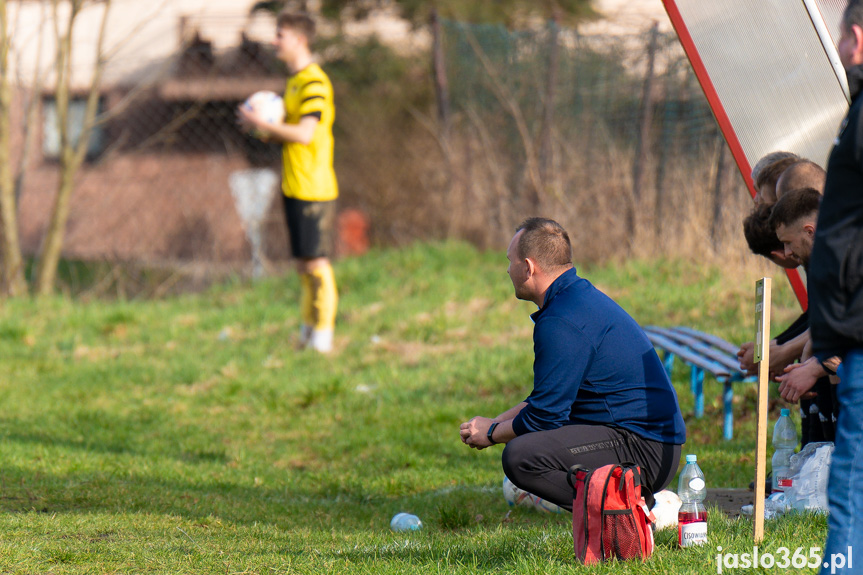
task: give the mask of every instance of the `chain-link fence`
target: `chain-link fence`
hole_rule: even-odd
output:
[[[460,166],[469,182],[465,190],[490,218],[488,230],[504,228],[504,237],[524,212],[554,213],[582,232],[581,257],[600,258],[629,251],[621,247],[647,242],[650,250],[699,237],[706,243],[739,236],[740,215],[750,204],[741,180],[736,175],[717,125],[676,36],[649,29],[639,36],[585,36],[552,24],[538,32],[511,32],[500,26],[474,25],[444,21],[442,27],[443,60],[437,65],[449,98],[440,117],[449,124],[454,156],[467,161]],[[487,239],[500,242],[497,233]]]
[[[100,108],[85,162],[76,180],[64,244],[64,256],[71,259],[143,262],[147,263],[188,262],[242,264],[250,261],[256,238],[251,235],[252,222],[243,219],[243,194],[243,178],[231,177],[250,169],[264,169],[276,176],[280,169],[280,146],[261,142],[242,133],[237,126],[236,107],[250,94],[260,89],[283,91],[286,71],[264,44],[242,37],[235,48],[216,52],[207,40],[195,35],[171,61],[160,65],[154,77],[140,83],[114,82],[102,87]],[[23,249],[28,255],[36,255],[45,235],[60,175],[56,104],[53,89],[41,93],[29,85],[18,89],[18,123],[13,148],[24,157],[30,156],[22,173],[19,202],[19,219]],[[263,223],[268,261],[288,259],[287,241],[277,199],[278,185],[263,197],[250,188],[247,193],[264,198],[269,205]],[[71,95],[69,122],[73,139],[80,133],[87,94],[78,91]],[[25,124],[27,104],[35,99],[42,114],[34,123]],[[277,176],[266,181],[277,183]]]
[[[428,74],[432,56],[422,55],[422,64],[384,77],[379,51],[342,43],[323,52],[325,70],[354,66],[353,84],[336,72],[336,169],[341,186],[341,208],[357,208],[370,220],[370,236],[378,245],[445,237],[465,238],[482,246],[502,248],[515,223],[536,212],[558,218],[571,229],[578,257],[593,260],[627,254],[739,237],[741,215],[749,204],[706,103],[675,36],[648,31],[635,37],[586,36],[552,25],[536,32],[511,32],[501,27],[443,22],[434,76]],[[146,84],[113,84],[103,90],[99,123],[88,160],[75,183],[64,253],[71,259],[145,262],[186,261],[262,267],[289,259],[278,189],[270,195],[247,191],[270,205],[252,226],[241,218],[243,186],[277,179],[235,175],[251,169],[280,172],[279,148],[242,135],[236,124],[235,107],[254,90],[283,90],[286,72],[266,45],[241,36],[233,49],[215,51],[205,37],[194,34],[178,55]],[[35,255],[44,236],[59,176],[55,150],[49,145],[57,126],[48,120],[54,97],[45,91],[39,128],[43,146],[31,149],[20,191],[20,222],[23,250]],[[22,128],[32,89],[20,89],[15,162],[28,149]],[[441,95],[435,107],[432,76]],[[83,106],[84,96],[76,95],[71,106]]]

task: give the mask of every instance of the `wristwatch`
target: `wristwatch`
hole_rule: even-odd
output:
[[[497,444],[497,443],[493,438],[493,433],[496,428],[499,424],[501,422],[493,422],[490,426],[487,433],[487,437],[492,445]]]

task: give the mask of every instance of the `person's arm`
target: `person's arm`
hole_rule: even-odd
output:
[[[808,339],[805,344],[801,352],[800,359],[801,362],[808,360],[813,357],[813,345],[811,339]],[[806,333],[808,334],[808,329]]]
[[[511,420],[527,406],[527,403],[523,401],[506,411],[500,414],[492,420],[500,423],[501,422]]]
[[[246,129],[255,128],[263,133],[263,139],[308,145],[312,140],[319,121],[318,117],[314,115],[308,115],[301,118],[299,123],[294,124],[286,123],[268,123],[261,115],[240,105],[237,111],[240,122]]]
[[[819,361],[816,358],[812,357],[803,362],[790,365],[785,368],[785,373],[775,379],[780,382],[779,389],[780,396],[787,401],[794,403],[810,391],[820,377],[824,377],[828,375]]]
[[[494,421],[499,421],[493,432],[494,443],[507,442],[522,434],[535,431],[555,429],[566,423],[579,389],[579,385],[584,379],[595,352],[589,341],[567,323],[555,318],[545,320],[534,328],[534,348],[535,352],[533,389],[528,399],[503,413],[496,418],[476,417],[462,424],[460,430],[462,441],[473,448],[482,449],[494,444],[488,439],[488,431]]]
[[[811,347],[811,340],[808,328],[796,337],[783,343],[774,345],[771,341],[770,354],[770,372],[778,374],[783,372],[785,368],[798,360],[803,360],[807,358],[804,354],[807,346]]]
[[[581,385],[587,378],[596,353],[593,343],[581,332],[566,321],[559,318],[545,318],[537,324],[534,334],[534,384],[526,405],[513,419],[513,431],[517,436],[536,431],[553,430],[567,424]]]
[[[522,402],[492,419],[479,416],[461,424],[460,433],[463,443],[473,448],[480,450],[495,444],[508,442],[516,437],[512,427],[512,420],[528,403]],[[488,439],[488,431],[493,423],[497,423],[493,432],[493,440]]]
[[[805,346],[809,339],[808,330],[781,345],[775,340],[770,341],[770,373],[781,373],[788,366],[801,357]],[[758,364],[754,362],[754,342],[743,343],[737,353],[740,369],[749,375],[757,375]]]

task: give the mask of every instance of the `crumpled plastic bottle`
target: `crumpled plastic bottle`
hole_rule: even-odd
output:
[[[392,530],[398,532],[418,530],[422,528],[422,521],[415,515],[403,512],[397,514],[392,518],[390,526]]]

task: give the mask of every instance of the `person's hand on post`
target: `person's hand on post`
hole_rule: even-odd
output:
[[[789,402],[795,403],[802,398],[805,399],[816,395],[810,391],[818,379],[826,374],[818,362],[814,358],[801,363],[792,364],[786,367],[783,375],[778,376],[776,380],[780,383],[779,388],[779,393],[782,398]]]
[[[770,341],[770,362],[769,371],[772,376],[776,374],[781,374],[788,365],[798,359],[793,346],[782,344],[778,344],[774,341]],[[755,342],[747,342],[742,344],[737,353],[740,369],[747,375],[757,375],[759,363],[754,362]]]
[[[740,369],[748,375],[752,375],[757,373],[757,364],[753,363],[754,355],[754,342],[743,343],[737,353]]]
[[[463,442],[470,447],[479,450],[483,449],[492,445],[487,436],[488,430],[494,420],[485,417],[477,416],[468,421],[461,424],[460,429],[460,435]]]

